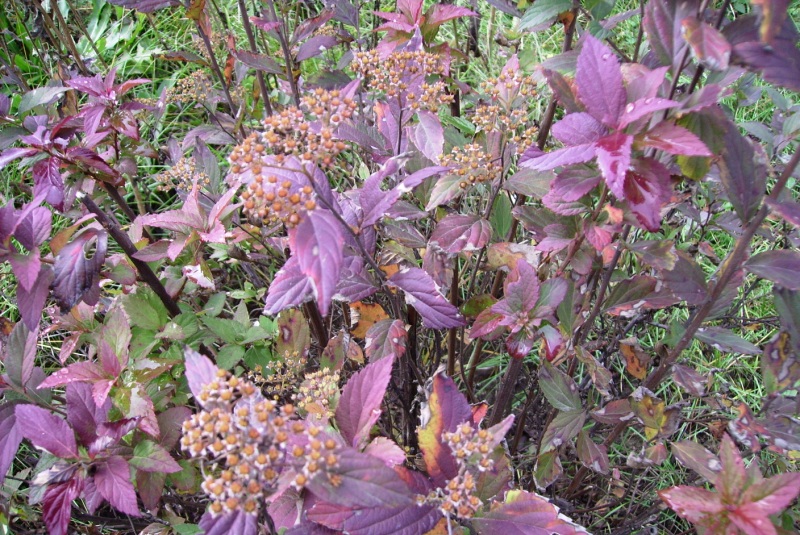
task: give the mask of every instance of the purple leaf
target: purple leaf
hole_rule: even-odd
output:
[[[38,331],[30,331],[23,322],[18,322],[14,327],[3,349],[3,362],[9,383],[22,390],[28,382],[33,370],[37,347]]]
[[[425,14],[425,26],[439,26],[445,22],[456,18],[472,16],[478,15],[473,11],[466,8],[453,5],[443,4],[442,3],[432,5]]]
[[[40,161],[33,165],[32,171],[34,182],[34,195],[44,195],[46,200],[50,205],[59,210],[64,210],[64,186],[62,176],[60,170],[60,160],[54,156]]]
[[[690,2],[677,2],[673,0],[655,0],[646,4],[642,25],[647,35],[651,48],[662,65],[672,66],[673,72],[680,68],[684,55],[684,50],[688,45],[681,35],[682,31],[680,23],[685,17],[696,15],[697,6]]]
[[[404,291],[406,303],[415,308],[422,318],[423,325],[428,328],[438,329],[458,327],[464,325],[464,320],[457,308],[447,301],[438,290],[432,278],[424,271],[418,268],[402,268],[389,279],[389,284],[398,287]]]
[[[107,459],[105,463],[99,464],[94,476],[94,482],[98,491],[114,508],[123,513],[133,516],[140,516],[134,488],[130,476],[130,465],[122,456],[114,455]]]
[[[607,133],[608,129],[603,124],[599,122],[590,114],[581,112],[567,115],[552,127],[552,134],[558,140],[567,145],[578,145],[591,144],[597,141]]]
[[[391,376],[392,365],[395,360],[391,357],[381,359],[370,364],[350,378],[343,389],[336,411],[336,421],[343,438],[352,446],[360,449],[367,443],[371,429],[382,413],[380,407]]]
[[[32,442],[34,446],[44,449],[60,458],[76,458],[78,454],[74,433],[67,422],[57,417],[45,409],[32,405],[18,405],[15,409],[18,431],[26,438]]]
[[[727,353],[736,353],[748,355],[760,355],[762,352],[758,347],[725,328],[712,326],[701,328],[694,334],[696,338],[720,351]]]
[[[537,494],[524,491],[511,491],[506,494],[505,503],[492,507],[490,511],[479,518],[472,519],[471,523],[478,535],[492,535],[501,533],[505,535],[575,535],[586,531],[572,523],[569,519],[559,514],[558,509],[545,499]]]
[[[158,473],[138,472],[136,475],[136,484],[138,493],[146,510],[151,511],[155,511],[163,494],[167,475],[163,473]]]
[[[295,60],[300,62],[310,58],[318,56],[327,50],[335,46],[339,42],[335,36],[325,35],[317,35],[309,39],[299,47]]]
[[[620,132],[616,132],[599,140],[596,144],[596,149],[598,165],[609,188],[618,198],[625,198],[624,187],[625,179],[631,160],[631,152],[633,137]]]
[[[441,517],[441,514],[435,506],[412,504],[400,507],[390,508],[383,507],[365,508],[348,507],[322,502],[314,505],[307,513],[307,517],[311,520],[339,532],[345,532],[351,535],[417,535],[421,533],[426,533],[433,528]]]
[[[640,118],[648,116],[657,111],[668,109],[680,106],[680,103],[666,99],[654,97],[647,97],[628,104],[626,106],[620,120],[619,128],[622,129]]]
[[[715,481],[719,472],[722,468],[721,462],[717,456],[698,443],[688,440],[671,443],[671,451],[681,464],[694,471],[710,482]]]
[[[800,37],[793,21],[789,16],[784,20],[777,34],[769,46],[759,40],[756,16],[748,15],[739,17],[725,28],[724,34],[733,46],[732,62],[741,65],[750,70],[761,73],[765,80],[795,91],[800,91],[800,52],[796,45]]]
[[[271,57],[269,55],[252,53],[244,50],[236,50],[232,52],[237,59],[249,67],[254,69],[272,74],[281,74],[285,72],[283,68]],[[278,22],[272,24],[280,25]]]
[[[158,424],[161,437],[159,444],[168,450],[172,449],[178,442],[182,435],[182,426],[183,422],[190,418],[192,413],[188,407],[182,406],[176,406],[168,409],[157,416]]]
[[[83,479],[75,478],[67,482],[48,486],[44,496],[43,507],[43,514],[42,518],[50,535],[67,535],[69,522],[71,518],[71,507],[72,501],[76,499],[82,490],[83,484]]]
[[[26,291],[23,286],[19,286],[17,290],[17,304],[22,318],[25,324],[30,330],[34,330],[38,329],[42,311],[50,291],[50,286],[54,278],[53,269],[49,266],[42,266],[38,274],[37,279],[30,292]]]
[[[419,122],[414,131],[415,144],[422,154],[434,163],[438,163],[443,151],[444,143],[444,131],[441,123],[438,117],[435,113],[423,110],[416,112]]]
[[[69,243],[63,246],[56,257],[54,265],[54,294],[63,312],[67,312],[83,298],[98,282],[100,269],[104,262],[107,248],[107,235],[105,231],[92,228],[87,228],[77,236]],[[87,248],[91,246],[95,239],[95,250],[91,256],[87,258]]]
[[[587,35],[577,60],[576,81],[578,89],[578,95],[589,113],[596,119],[611,127],[617,127],[626,99],[619,62],[615,54],[605,45],[591,35]]]
[[[550,187],[550,191],[546,197],[554,197],[562,201],[571,202],[577,201],[596,187],[599,183],[601,178],[596,170],[589,167],[580,166],[565,169],[560,173],[557,174]]]
[[[608,474],[609,470],[609,463],[606,446],[596,444],[585,431],[581,431],[576,442],[576,447],[579,458],[584,466],[602,474]]]
[[[0,483],[1,485],[15,457],[23,436],[16,425],[15,403],[4,403],[0,408]]]
[[[107,379],[101,368],[93,362],[87,361],[78,361],[54,373],[41,383],[40,388],[50,388],[76,382],[89,382],[94,384],[99,381]]]
[[[731,52],[731,46],[722,34],[712,26],[699,20],[695,17],[691,16],[683,19],[681,23],[684,37],[689,44],[696,59],[706,67],[713,70],[722,71],[728,68]]]
[[[343,261],[343,253],[344,237],[339,221],[328,210],[315,210],[307,213],[301,221],[289,234],[291,250],[298,259],[298,267],[301,273],[307,277],[311,285],[312,291],[322,315],[326,316],[339,279]]]
[[[385,465],[380,459],[349,449],[345,449],[336,454],[340,463],[334,468],[330,468],[328,472],[338,476],[339,484],[334,486],[328,477],[315,477],[308,482],[307,488],[322,500],[339,505],[365,507],[396,507],[412,503],[411,491],[395,471]]]
[[[97,426],[107,421],[107,416],[112,403],[107,399],[105,403],[99,407],[94,403],[91,386],[83,382],[76,382],[68,385],[66,390],[67,420],[74,429],[83,445],[87,445],[93,442],[97,437]]]
[[[484,247],[491,238],[492,229],[489,222],[477,216],[452,214],[447,216],[438,223],[429,241],[429,246],[435,246],[450,254],[457,254],[463,251],[477,251]]]
[[[203,405],[199,397],[204,385],[209,384],[217,378],[218,367],[212,363],[210,359],[187,346],[184,350],[186,369],[186,377],[191,391],[197,402]]]
[[[402,321],[387,319],[378,322],[371,326],[367,332],[365,340],[365,352],[369,362],[373,362],[387,358],[399,358],[405,353],[407,340],[407,334]]]
[[[767,169],[761,153],[756,152],[752,143],[740,134],[735,124],[727,122],[721,156],[717,161],[720,173],[720,179],[727,195],[742,222],[747,223],[754,216],[760,205],[765,192]]]
[[[199,527],[203,530],[204,535],[255,535],[259,532],[258,527],[258,515],[248,514],[241,510],[237,510],[227,514],[212,516],[208,511],[204,514],[199,523]]]
[[[468,182],[464,182],[464,178],[454,173],[452,174],[446,174],[438,179],[435,183],[431,191],[429,199],[424,210],[432,210],[438,206],[446,203],[463,193]],[[462,184],[466,185],[462,188]]]
[[[625,178],[624,191],[624,197],[631,209],[645,228],[656,233],[661,226],[661,219],[660,212],[663,205],[670,200],[672,191],[668,169],[654,159],[636,159]]]
[[[108,164],[100,155],[89,149],[75,146],[67,150],[67,155],[75,161],[84,165],[96,173],[100,173],[109,177],[117,177],[118,173],[108,165]]]
[[[312,285],[310,279],[300,271],[298,258],[293,255],[278,272],[273,279],[266,298],[265,309],[266,314],[274,315],[285,309],[299,305],[311,299],[312,293]]]
[[[127,8],[136,10],[145,13],[150,13],[160,9],[181,4],[178,0],[109,0],[109,3]]]
[[[50,238],[52,226],[52,212],[45,207],[40,206],[34,208],[30,211],[26,210],[21,211],[25,214],[18,221],[14,230],[14,236],[26,249],[30,251],[42,244],[44,241]]]
[[[543,171],[553,169],[557,167],[585,162],[594,158],[596,153],[596,147],[594,143],[571,146],[535,156],[521,164],[524,167],[528,167],[536,170]]]
[[[758,254],[749,259],[745,264],[745,268],[756,275],[771,281],[790,290],[800,291],[800,278],[797,273],[800,273],[800,253],[792,250],[770,250]]]
[[[647,132],[642,141],[644,145],[658,149],[672,154],[688,156],[710,156],[712,155],[708,148],[695,134],[684,128],[668,122],[661,122],[655,127]]]

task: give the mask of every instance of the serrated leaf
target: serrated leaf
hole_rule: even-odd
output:
[[[573,411],[560,411],[547,426],[542,436],[540,450],[542,452],[546,452],[552,450],[558,450],[560,446],[568,442],[580,433],[586,418],[586,414],[581,410]]]
[[[676,458],[685,466],[696,472],[708,481],[712,482],[716,480],[718,474],[722,468],[722,464],[717,456],[696,442],[687,440],[671,443],[671,449]]]
[[[720,71],[728,68],[731,52],[731,46],[722,34],[712,26],[693,17],[687,17],[682,20],[683,36],[689,44],[695,58],[702,64],[710,69]]]
[[[552,21],[561,13],[568,11],[572,8],[572,0],[537,0],[532,6],[525,11],[520,21],[519,30],[527,30],[531,29],[535,30],[537,27]]]
[[[559,455],[558,450],[551,450],[539,455],[534,470],[534,478],[537,489],[542,491],[557,480],[563,472],[563,469]]]
[[[406,303],[415,308],[422,318],[422,322],[425,327],[436,329],[452,328],[464,325],[464,320],[457,308],[444,298],[438,290],[434,281],[426,272],[418,268],[403,268],[389,278],[389,284],[398,287],[404,291]]]
[[[149,440],[144,440],[136,444],[134,448],[133,456],[128,460],[131,465],[139,470],[146,472],[155,472],[172,473],[180,471],[181,467],[170,455],[168,451],[158,444]]]
[[[367,332],[365,340],[365,352],[369,362],[374,362],[381,359],[388,358],[399,358],[405,353],[407,340],[407,334],[402,321],[387,319],[374,324]]]
[[[53,289],[55,297],[63,312],[67,312],[95,287],[99,280],[99,271],[104,262],[107,248],[107,232],[91,228],[88,228],[75,237],[70,243],[61,248],[54,262],[54,272]],[[96,248],[90,258],[86,256],[86,250],[93,242]]]
[[[609,463],[607,451],[607,447],[602,444],[597,444],[592,440],[587,432],[581,431],[578,436],[576,447],[579,458],[584,466],[593,470],[598,473],[604,474],[608,474],[609,470]]]
[[[349,379],[343,390],[336,409],[336,421],[343,438],[352,446],[360,449],[367,443],[371,429],[381,414],[381,405],[390,379],[394,358],[384,358],[369,364]]]
[[[66,87],[42,87],[28,91],[21,97],[17,111],[18,114],[23,114],[37,106],[50,104],[58,99],[59,96],[70,89]]]
[[[490,511],[479,517],[474,519],[470,522],[479,535],[493,535],[501,533],[505,535],[574,535],[580,533],[587,533],[584,529],[576,525],[563,515],[545,498],[537,494],[520,490],[516,490],[507,492],[504,502],[492,507]]]
[[[196,400],[200,403],[199,397],[204,385],[209,384],[217,378],[217,366],[208,358],[187,346],[184,351],[186,366],[186,377],[191,391]]]
[[[457,254],[463,251],[477,251],[487,244],[491,237],[491,226],[488,221],[477,216],[453,214],[447,216],[438,223],[429,241],[429,245],[437,247],[450,254]]]
[[[625,102],[625,93],[619,61],[613,51],[599,40],[587,34],[577,60],[576,79],[578,90],[578,95],[589,113],[596,119],[611,127],[617,127]]]
[[[574,380],[548,362],[543,362],[539,372],[539,384],[543,394],[551,405],[558,410],[567,412],[582,411],[582,404],[579,392]]]
[[[22,435],[32,442],[34,446],[44,449],[59,457],[68,459],[77,457],[78,453],[74,432],[66,422],[45,409],[32,405],[18,405],[15,409],[17,428]]]
[[[797,276],[800,271],[800,252],[789,250],[770,250],[758,254],[750,258],[745,264],[745,269],[758,276],[774,282],[782,287],[795,291],[800,290],[800,277]]]

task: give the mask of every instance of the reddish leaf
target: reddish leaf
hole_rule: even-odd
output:
[[[599,140],[595,145],[598,165],[609,188],[619,199],[626,199],[625,184],[626,175],[631,162],[631,149],[634,138],[621,132],[616,132]]]
[[[299,271],[309,279],[314,297],[322,314],[327,315],[340,273],[342,267],[344,238],[339,221],[327,210],[320,210],[309,211],[302,219],[300,223],[289,233],[290,244],[293,254],[297,256]]]
[[[138,472],[136,476],[136,485],[138,493],[146,510],[153,511],[157,508],[163,494],[167,476],[163,473],[158,473]]]
[[[386,358],[400,358],[405,352],[407,340],[407,334],[402,321],[389,319],[380,321],[371,327],[368,331],[365,340],[365,350],[367,359],[371,362]]]
[[[310,279],[300,271],[298,260],[296,256],[292,256],[277,273],[270,284],[265,303],[265,314],[274,315],[281,311],[301,304],[312,298],[313,286]]]
[[[705,384],[708,378],[701,375],[691,367],[675,363],[672,367],[672,375],[673,379],[680,387],[693,396],[698,397],[705,395]]]
[[[684,50],[688,45],[681,35],[681,21],[688,16],[696,15],[696,6],[692,3],[669,0],[655,0],[647,3],[642,24],[652,49],[661,64],[671,66],[674,72],[679,69],[684,57]]]
[[[609,470],[609,463],[606,446],[602,444],[596,444],[585,431],[581,431],[578,436],[576,447],[579,458],[586,467],[602,474],[608,474]]]
[[[32,405],[17,405],[15,411],[17,422],[17,428],[23,436],[32,442],[34,446],[44,449],[60,458],[76,458],[78,454],[74,432],[66,422],[45,409]]]
[[[679,461],[685,466],[696,472],[707,480],[712,482],[716,480],[718,474],[722,468],[722,464],[717,456],[696,442],[685,440],[678,442],[674,442],[671,446],[672,452]]]
[[[694,523],[701,521],[706,515],[715,515],[724,510],[724,506],[719,500],[716,494],[707,490],[693,487],[683,486],[680,486],[658,491],[660,498],[672,509],[680,516]]]
[[[552,135],[558,140],[567,145],[578,145],[591,144],[596,142],[609,131],[602,123],[601,123],[589,114],[581,112],[566,115],[563,119],[552,126]]]
[[[689,156],[711,156],[712,154],[707,147],[695,134],[684,128],[668,122],[661,122],[653,128],[646,132],[641,142],[646,146],[651,147],[667,152],[671,154]]]
[[[67,414],[67,420],[74,429],[83,445],[87,445],[93,442],[97,437],[97,426],[106,422],[111,403],[108,398],[104,404],[98,407],[93,399],[91,385],[82,382],[70,383],[66,390]]]
[[[130,476],[130,467],[127,461],[122,457],[116,455],[108,458],[106,462],[98,465],[94,477],[94,482],[99,493],[115,508],[119,511],[132,516],[140,516],[135,493]]]
[[[346,448],[337,454],[339,464],[334,468],[330,468],[329,472],[339,477],[335,486],[328,477],[315,477],[308,482],[307,488],[321,499],[333,504],[351,507],[393,507],[402,506],[412,503],[411,491],[395,471],[385,465],[380,459]]]
[[[336,411],[336,421],[343,438],[352,446],[360,449],[367,443],[371,429],[380,416],[381,412],[380,407],[391,376],[393,358],[384,358],[368,365],[349,379],[342,391]]]
[[[492,230],[489,222],[477,216],[452,214],[447,216],[438,223],[429,241],[429,246],[435,246],[450,254],[457,254],[463,251],[478,251],[487,244],[491,237]]]
[[[643,117],[649,116],[656,111],[668,109],[675,107],[680,106],[680,103],[666,99],[654,97],[646,97],[635,101],[626,105],[622,114],[618,128],[621,129]]]
[[[97,285],[99,278],[99,271],[104,262],[107,248],[107,232],[91,228],[87,228],[61,249],[55,259],[53,287],[55,297],[63,312],[67,312],[75,305]],[[94,243],[95,249],[91,256],[87,258],[87,250]]]
[[[39,271],[37,279],[30,292],[26,291],[24,287],[20,286],[17,289],[17,305],[24,324],[32,331],[38,329],[41,316],[46,300],[50,292],[50,286],[54,278],[53,268],[44,264]]]
[[[15,457],[20,444],[24,438],[16,424],[15,403],[8,402],[0,405],[0,483],[1,485]]]
[[[541,439],[540,452],[543,453],[553,450],[557,450],[564,444],[570,441],[581,431],[587,415],[581,410],[560,412],[550,421],[543,434]]]
[[[749,69],[760,73],[765,80],[795,91],[800,91],[800,52],[795,44],[800,40],[794,21],[787,17],[783,22],[777,34],[770,45],[762,43],[759,38],[756,17],[751,15],[737,17],[735,21],[727,26],[723,32],[733,46],[732,62],[743,66]]]
[[[712,26],[693,17],[687,17],[682,20],[683,35],[691,47],[694,56],[703,65],[713,70],[724,70],[728,68],[731,52],[731,46],[722,34]]]
[[[213,515],[209,512],[205,513],[199,522],[199,526],[203,531],[204,535],[257,535],[259,531],[258,526],[258,516],[253,514],[248,514],[241,510],[237,510],[230,513],[219,515]]]
[[[540,388],[545,397],[552,406],[560,411],[569,412],[578,411],[582,411],[582,404],[577,386],[572,378],[553,366],[548,362],[543,362],[539,370],[539,382]]]
[[[398,287],[404,291],[406,303],[415,308],[420,315],[424,326],[432,329],[452,328],[464,325],[464,320],[457,308],[444,298],[438,290],[432,278],[424,271],[418,268],[402,268],[389,279],[389,284]]]
[[[614,52],[600,41],[591,35],[587,35],[577,60],[576,81],[578,89],[578,95],[589,113],[596,119],[611,127],[617,127],[625,102],[625,92],[622,81],[622,75],[619,62]]]
[[[78,381],[87,382],[94,384],[107,379],[101,368],[93,362],[87,361],[80,361],[72,364],[56,372],[51,375],[41,383],[40,388],[51,388],[56,386],[60,386]]]
[[[22,390],[29,381],[34,367],[38,336],[38,331],[30,331],[23,322],[19,322],[14,327],[3,348],[3,362],[9,383]]]
[[[757,154],[751,142],[740,134],[737,126],[732,123],[727,122],[721,158],[716,161],[720,171],[720,178],[725,189],[727,195],[743,223],[747,223],[756,212],[764,195],[766,175],[766,166],[761,154]]]
[[[427,401],[427,406],[423,406],[422,423],[418,431],[418,441],[428,473],[435,484],[441,486],[458,474],[458,466],[450,448],[442,439],[442,434],[448,432],[454,432],[458,425],[471,420],[471,410],[465,396],[459,392],[453,380],[442,373],[438,373],[434,376]]]
[[[648,158],[636,159],[626,175],[624,185],[624,198],[642,225],[647,229],[654,232],[658,231],[661,226],[661,207],[670,200],[672,191],[669,172],[663,165],[654,159]]]
[[[76,478],[67,482],[48,486],[44,496],[43,507],[43,514],[42,518],[47,528],[50,535],[67,535],[69,522],[71,518],[71,502],[77,498],[81,491],[83,486],[83,480]]]
[[[314,505],[307,513],[307,517],[311,520],[339,532],[345,532],[351,535],[415,535],[427,532],[434,527],[441,514],[435,506],[412,504],[400,507],[389,508],[383,507],[364,508],[348,507],[322,502]]]
[[[557,508],[544,498],[537,494],[519,490],[507,492],[503,503],[495,507],[481,517],[472,519],[471,523],[479,535],[493,535],[501,533],[505,535],[572,535],[580,533],[587,533],[584,529],[574,524],[567,518],[559,513]]]
[[[58,210],[64,210],[64,185],[60,169],[60,160],[55,157],[51,157],[38,162],[31,168],[34,180],[34,195],[37,196],[41,194],[45,196],[45,200],[52,206]]]
[[[443,151],[444,143],[444,131],[441,123],[437,115],[429,111],[418,111],[417,115],[419,122],[414,131],[414,138],[415,144],[422,154],[434,163],[438,163]]]
[[[562,166],[586,162],[594,158],[596,153],[596,148],[594,143],[588,143],[567,147],[546,153],[539,152],[520,165],[537,170],[544,171],[556,168]]]
[[[789,250],[770,250],[758,254],[750,258],[745,264],[745,268],[752,273],[758,276],[772,281],[781,286],[790,290],[800,290],[800,277],[797,276],[800,271],[800,252]]]
[[[633,419],[635,415],[628,399],[621,399],[619,400],[614,400],[605,405],[602,409],[597,410],[590,413],[593,418],[601,423],[610,424],[616,424]]]

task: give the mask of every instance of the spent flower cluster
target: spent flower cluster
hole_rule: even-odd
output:
[[[479,143],[469,143],[462,147],[453,147],[452,152],[442,157],[442,165],[452,168],[452,173],[463,178],[458,184],[463,190],[477,183],[491,182],[498,178],[502,172],[502,166],[499,161],[495,162]]]
[[[196,182],[199,186],[206,186],[210,185],[210,178],[204,171],[198,171],[194,158],[183,156],[173,166],[156,175],[155,178],[158,183],[157,190],[162,191],[168,191],[174,189],[178,189],[186,191],[190,191]]]

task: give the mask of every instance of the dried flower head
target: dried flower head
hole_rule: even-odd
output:
[[[175,85],[167,90],[167,103],[186,103],[199,102],[207,100],[211,93],[213,88],[213,83],[207,74],[200,70],[192,72],[189,76],[180,79],[176,81]]]
[[[304,380],[293,397],[298,409],[318,419],[326,419],[333,416],[339,394],[339,382],[340,376],[339,372],[329,368],[323,368],[318,371],[306,374]]]
[[[476,183],[491,182],[500,176],[502,169],[500,164],[494,162],[479,144],[475,143],[471,143],[461,147],[454,147],[451,153],[442,157],[442,164],[452,168],[453,173],[463,178],[460,184],[461,189],[465,189]]]
[[[205,172],[198,172],[194,158],[183,156],[172,167],[156,175],[155,178],[159,183],[157,189],[161,191],[167,191],[175,188],[187,191],[191,190],[195,182],[201,186],[206,186],[210,185],[210,179]]]

